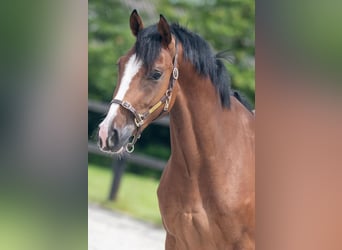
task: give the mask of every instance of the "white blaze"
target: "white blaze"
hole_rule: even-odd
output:
[[[132,80],[139,71],[142,65],[142,61],[141,60],[137,60],[136,55],[137,54],[133,54],[129,59],[125,66],[124,72],[123,76],[121,80],[120,86],[116,95],[113,99],[123,100],[125,96],[127,91],[130,87]],[[105,142],[105,141],[108,136],[108,128],[109,128],[117,113],[119,106],[118,104],[112,103],[109,109],[108,113],[106,117],[101,123],[99,126],[100,127],[99,134],[99,135],[103,142]]]
[[[123,99],[126,93],[130,86],[130,84],[135,75],[138,73],[142,65],[142,61],[141,60],[137,60],[136,55],[137,54],[133,54],[130,58],[125,66],[125,70],[122,78],[120,87],[114,99],[124,100]]]

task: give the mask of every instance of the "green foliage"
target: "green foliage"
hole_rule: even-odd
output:
[[[229,50],[229,52],[234,58],[234,62],[227,65],[232,77],[233,87],[242,90],[253,103],[255,87],[254,58],[255,47],[254,43],[255,37],[254,27],[255,11],[255,6],[254,1],[250,0],[231,1],[223,0],[189,0],[185,1],[175,0],[163,0],[159,1],[140,1],[144,3],[140,6],[147,7],[149,3],[156,8],[149,11],[138,8],[138,12],[142,16],[146,26],[153,23],[157,22],[160,12],[171,22],[177,22],[204,37],[211,45],[215,51]],[[95,0],[89,0],[89,98],[106,101],[110,100],[116,83],[117,75],[116,62],[119,57],[127,52],[133,45],[135,40],[129,28],[129,16],[132,10],[123,3],[125,1]]]
[[[229,1],[225,0],[209,1],[177,1],[163,0],[158,7],[158,11],[166,16],[169,21],[177,22],[202,36],[213,48],[216,52],[228,50],[230,55],[234,57],[234,62],[226,65],[231,75],[233,87],[240,90],[254,103],[255,81],[254,52],[255,54],[255,31],[254,27],[255,19],[255,5],[253,0]]]
[[[88,28],[89,32],[88,39],[88,70],[89,98],[94,99],[107,101],[111,98],[115,85],[115,81],[117,77],[116,60],[131,47],[134,42],[134,38],[131,34],[128,23],[129,13],[125,11],[120,2],[116,1],[109,1],[89,0]]]

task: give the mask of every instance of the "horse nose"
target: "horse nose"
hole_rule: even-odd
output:
[[[113,149],[118,143],[119,139],[119,134],[117,129],[113,128],[109,130],[108,136],[106,142],[109,149]]]
[[[113,150],[118,143],[119,141],[119,133],[117,129],[115,128],[102,125],[99,126],[98,141],[98,145],[103,151]]]

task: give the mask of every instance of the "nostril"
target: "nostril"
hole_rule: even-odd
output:
[[[98,143],[99,143],[99,147],[102,148],[103,143],[101,138],[99,138]]]
[[[113,147],[116,145],[119,139],[119,134],[117,129],[112,129],[114,130],[109,131],[109,135],[107,139],[107,142],[108,146]]]

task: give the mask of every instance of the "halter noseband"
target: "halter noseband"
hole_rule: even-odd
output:
[[[127,144],[125,148],[128,153],[132,153],[134,150],[134,146],[136,142],[140,137],[141,133],[140,129],[144,124],[147,118],[157,110],[161,106],[164,104],[164,107],[162,111],[155,119],[159,118],[163,112],[168,112],[170,102],[175,81],[178,79],[179,73],[177,66],[178,48],[177,43],[177,39],[175,39],[175,55],[173,59],[173,69],[170,80],[168,88],[165,93],[157,103],[150,108],[150,109],[143,113],[139,113],[130,103],[124,100],[114,99],[109,104],[118,104],[122,107],[130,112],[134,115],[134,122],[136,126],[136,132],[133,136],[132,140]]]

